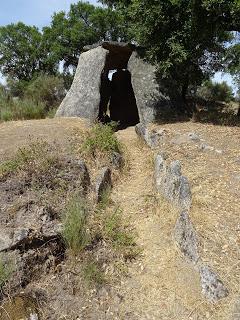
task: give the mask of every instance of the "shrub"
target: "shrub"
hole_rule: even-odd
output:
[[[19,120],[36,119],[40,119],[45,117],[45,105],[42,103],[37,103],[30,99],[17,99],[10,98],[6,99],[2,99],[0,102],[0,120],[4,121]]]
[[[216,101],[229,102],[234,99],[232,88],[224,81],[221,83],[215,83],[211,81],[207,81],[203,83],[203,84],[198,90],[197,92],[198,96],[199,96],[207,100]]]
[[[45,104],[46,106],[46,110],[48,110],[55,107],[60,104],[66,93],[66,91],[64,85],[64,80],[61,78],[54,76],[45,75],[41,75],[31,82],[30,83],[27,87],[25,91],[25,97],[29,98],[38,103],[40,102]]]
[[[87,229],[87,207],[83,199],[76,197],[74,197],[69,203],[66,209],[65,213],[63,217],[63,227],[62,236],[67,246],[72,252],[76,253],[84,249],[88,243],[89,239]]]
[[[121,148],[120,144],[117,139],[114,133],[116,127],[116,123],[111,123],[106,125],[100,124],[96,124],[91,130],[83,143],[82,147],[83,151],[90,155],[95,156],[97,152],[98,152],[110,155],[113,152],[120,152]]]

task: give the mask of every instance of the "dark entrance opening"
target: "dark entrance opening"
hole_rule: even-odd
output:
[[[112,80],[109,79],[109,71],[103,71],[101,78],[101,85],[100,92],[101,98],[99,108],[99,121],[106,123],[110,121],[114,121],[119,123],[119,128],[123,128],[135,125],[139,122],[139,118],[137,106],[135,97],[131,82],[131,75],[129,71],[124,69],[117,69],[112,75]]]
[[[139,121],[139,117],[137,105],[131,81],[131,73],[127,69],[128,61],[132,53],[131,47],[119,46],[113,44],[109,45],[106,43],[104,47],[109,51],[104,69],[101,76],[100,96],[101,96],[99,108],[99,120],[103,122],[115,121],[119,123],[119,128],[124,128],[128,126],[136,125]],[[109,74],[113,72],[112,77],[110,81]]]
[[[109,109],[110,113],[110,119],[114,121],[119,122],[120,127],[125,127],[135,125],[139,122],[139,118],[138,111],[135,98],[134,93],[131,82],[131,73],[127,70],[118,69],[112,76],[111,87],[111,93]]]

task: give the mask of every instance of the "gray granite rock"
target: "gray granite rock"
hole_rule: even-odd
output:
[[[186,211],[182,211],[176,223],[174,233],[176,242],[185,256],[192,262],[195,264],[198,262],[199,258],[198,248],[197,244],[198,244],[196,232],[193,226],[188,213]]]
[[[191,205],[192,199],[190,186],[188,181],[186,177],[182,176],[181,171],[181,166],[179,161],[174,161],[168,166],[166,162],[161,155],[157,155],[155,162],[155,180],[157,189],[165,198],[178,207],[182,210],[186,210],[188,211]]]
[[[78,160],[76,164],[79,168],[80,177],[81,179],[81,183],[83,190],[85,194],[87,193],[89,189],[91,184],[89,172],[87,167],[84,161],[80,160]]]
[[[171,108],[171,102],[169,97],[163,94],[157,81],[156,76],[156,67],[147,63],[134,51],[131,56],[128,63],[128,69],[131,73],[132,77],[132,84],[135,95],[136,100],[139,114],[140,122],[146,123],[150,123],[156,121],[159,117],[159,113],[166,109]]]
[[[113,152],[111,159],[111,164],[117,169],[121,169],[124,165],[124,160],[123,156],[119,153],[117,152]]]
[[[101,47],[96,48],[88,51],[81,54],[79,60],[78,66],[75,75],[71,88],[62,102],[56,114],[57,117],[79,117],[86,118],[93,122],[93,121],[97,120],[99,112],[100,96],[101,74],[105,66],[108,53],[108,51]]]
[[[204,151],[214,151],[214,147],[210,146],[205,143],[203,143],[200,145],[200,149]]]
[[[225,298],[229,294],[228,290],[223,283],[219,278],[217,274],[210,269],[211,268],[205,265],[201,265],[199,269],[201,282],[202,292],[207,299],[212,302],[216,302],[220,299]]]
[[[1,228],[0,229],[0,252],[7,250],[11,247],[12,241],[10,234],[5,229]]]
[[[154,130],[150,130],[142,123],[140,123],[135,126],[135,130],[137,134],[149,147],[153,149],[159,146],[164,136],[164,131],[160,130],[158,131]]]
[[[99,175],[96,180],[96,185],[95,189],[96,193],[97,202],[101,202],[103,196],[105,192],[107,192],[112,186],[111,175],[111,171],[108,167],[104,167]]]
[[[198,134],[194,132],[190,132],[192,133],[188,133],[188,138],[193,141],[198,142],[201,140]]]

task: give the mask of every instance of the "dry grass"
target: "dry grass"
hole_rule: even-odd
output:
[[[203,302],[198,308],[199,310],[206,311],[209,315],[209,319],[228,319],[229,315],[232,311],[234,302],[239,294],[240,265],[239,260],[240,256],[239,247],[239,217],[240,207],[238,199],[240,194],[239,158],[239,149],[240,129],[236,128],[222,127],[210,125],[204,125],[189,123],[183,123],[163,126],[168,130],[168,143],[163,144],[160,148],[167,151],[170,159],[177,159],[181,161],[183,173],[188,177],[192,186],[193,198],[193,203],[190,215],[199,236],[201,245],[200,250],[203,261],[210,265],[220,276],[229,289],[230,293],[229,297],[220,302],[215,307]],[[174,136],[188,133],[191,132],[196,132],[204,141],[196,143],[192,141],[179,144],[168,144]],[[198,146],[203,142],[214,147],[215,150],[222,150],[221,155],[215,151],[201,151]],[[196,309],[193,314],[197,313]]]
[[[94,221],[92,232],[100,237],[94,249],[95,260],[90,256],[89,278],[94,282],[98,278],[98,268],[102,272],[105,278],[110,279],[114,273],[119,275],[119,281],[112,286],[108,298],[86,291],[81,297],[82,284],[78,281],[82,271],[81,259],[75,264],[73,271],[68,264],[62,266],[63,270],[55,279],[50,275],[45,279],[39,279],[39,286],[48,289],[50,302],[55,310],[64,310],[65,319],[76,319],[76,308],[83,318],[115,319],[188,320],[226,320],[231,319],[233,307],[240,290],[239,285],[239,240],[239,216],[240,208],[238,199],[240,194],[239,170],[240,162],[239,150],[240,132],[238,128],[188,123],[165,124],[167,141],[161,145],[158,151],[167,153],[169,160],[181,160],[183,174],[189,178],[193,193],[193,204],[190,215],[199,236],[201,254],[204,261],[217,271],[230,291],[229,296],[216,304],[208,303],[201,293],[199,274],[183,257],[173,238],[173,230],[179,213],[164,200],[155,193],[153,183],[153,153],[144,145],[139,142],[133,128],[117,132],[116,136],[125,148],[124,152],[127,157],[127,167],[119,180],[115,182],[111,201],[100,210],[103,214],[100,218],[96,215],[91,215]],[[115,238],[112,233],[113,229],[117,231],[114,208],[121,206],[120,222],[124,231],[134,229],[134,240],[141,251],[132,262],[121,262],[121,252],[112,244]],[[181,137],[188,132],[196,132],[209,145],[222,152],[200,150],[199,144],[192,141],[177,144],[172,141],[177,136]],[[69,119],[63,127],[71,126],[71,134],[75,129],[81,137],[80,129],[85,130],[74,121]],[[123,296],[123,301],[115,301],[116,296]],[[95,170],[96,164],[92,163],[91,173]],[[107,217],[109,217],[110,225],[106,228]],[[61,125],[54,122],[60,131]],[[112,221],[116,226],[112,228]]]

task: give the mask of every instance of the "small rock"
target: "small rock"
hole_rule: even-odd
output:
[[[117,169],[121,169],[124,165],[124,160],[123,156],[119,153],[117,152],[113,152],[111,162],[113,166]]]
[[[147,135],[147,128],[144,124],[140,123],[135,126],[135,131],[138,136],[144,140],[145,140],[145,138]]]
[[[179,194],[177,199],[176,197],[177,204],[178,204],[180,208],[187,210],[190,209],[192,201],[192,196],[190,186],[188,180],[185,176],[180,176],[179,180],[180,180]]]
[[[0,228],[0,252],[7,250],[11,247],[12,241],[12,240],[9,234],[5,232],[6,231]]]
[[[89,172],[86,165],[84,161],[80,160],[79,160],[76,162],[79,167],[80,174],[82,183],[82,188],[83,186],[84,193],[87,193],[89,188],[91,184]]]
[[[199,135],[194,132],[192,132],[188,134],[189,139],[193,141],[198,142],[200,141],[200,139]]]
[[[19,229],[14,232],[13,241],[15,243],[22,242],[28,238],[30,231],[29,229]]]
[[[135,126],[135,130],[138,136],[142,138],[147,145],[151,148],[156,148],[159,144],[162,139],[164,134],[163,135],[164,130],[163,132],[164,129],[156,131],[157,130],[154,130],[150,131],[144,124],[140,123]]]
[[[184,210],[188,210],[191,206],[192,199],[190,186],[188,181],[186,177],[182,176],[181,171],[181,166],[179,161],[173,161],[168,167],[166,163],[167,162],[163,159],[162,155],[157,155],[155,162],[155,175],[156,187],[159,192],[167,199],[178,207]]]
[[[183,253],[191,262],[196,263],[199,259],[199,257],[197,245],[197,237],[196,232],[192,224],[188,213],[184,211],[180,215],[175,226],[175,239],[180,248]]]
[[[111,189],[112,185],[111,176],[111,171],[108,167],[104,167],[102,170],[102,171],[96,180],[96,189],[95,187],[96,192],[97,202],[100,202],[102,199],[103,194],[110,189]]]
[[[204,143],[203,142],[200,146],[200,149],[204,151],[210,150],[208,151],[214,151],[214,147],[208,145]]]
[[[199,268],[200,273],[202,292],[210,302],[217,302],[218,300],[223,298],[227,296],[229,294],[228,289],[227,289],[219,278],[217,274],[212,271],[208,266],[203,265]]]

